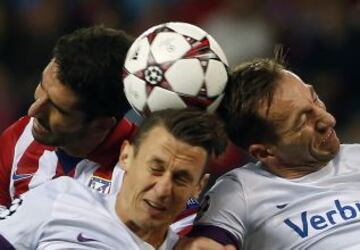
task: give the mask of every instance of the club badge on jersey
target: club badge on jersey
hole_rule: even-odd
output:
[[[187,200],[186,205],[186,209],[192,209],[196,208],[196,210],[199,206],[199,203],[197,199],[195,198],[189,198],[191,199]]]
[[[92,176],[89,182],[89,184],[88,186],[93,189],[100,193],[107,194],[109,194],[111,186],[111,180],[106,179],[96,176]]]

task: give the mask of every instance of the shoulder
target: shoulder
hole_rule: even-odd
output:
[[[340,147],[339,153],[340,155],[343,154],[355,153],[360,151],[360,144],[355,143],[353,144],[341,144]]]
[[[199,212],[200,214],[209,209],[209,205],[214,214],[221,210],[225,207],[228,209],[232,208],[232,209],[236,210],[240,207],[244,208],[246,206],[246,202],[247,194],[249,191],[248,189],[252,187],[251,183],[256,182],[257,175],[257,164],[252,163],[248,163],[242,167],[232,170],[220,177],[213,186],[207,193],[203,201]],[[238,197],[235,200],[234,197]]]
[[[207,193],[205,201],[202,204],[202,210],[206,203],[212,203],[214,208],[213,210],[222,209],[222,207],[233,208],[234,211],[239,209],[240,207],[244,210],[247,206],[248,195],[253,192],[254,188],[259,184],[264,182],[261,178],[266,178],[270,174],[261,168],[259,163],[252,163],[252,162],[243,166],[243,167],[232,170],[220,177],[213,186]],[[234,197],[238,197],[235,200]]]
[[[80,206],[86,206],[91,203],[94,207],[97,204],[101,206],[105,204],[107,199],[109,198],[109,194],[105,193],[102,193],[86,184],[67,176],[62,176],[46,183],[43,188],[47,190],[47,195],[53,199],[56,204],[60,203],[66,205],[75,207]]]
[[[335,162],[345,162],[351,164],[360,164],[360,144],[341,144],[339,152],[335,158],[334,159]]]
[[[61,213],[66,210],[71,211],[79,207],[88,207],[90,203],[94,206],[97,204],[103,203],[106,198],[106,195],[98,193],[97,191],[91,189],[86,185],[70,177],[66,176],[62,176],[55,179],[48,181],[29,191],[25,193],[21,196],[25,204],[30,203],[26,206],[30,206],[36,208],[42,207],[47,207],[51,212],[49,213]]]
[[[61,194],[68,193],[73,187],[79,185],[69,177],[60,177],[58,178],[47,182],[21,195],[20,197],[13,200],[11,205],[8,210],[3,213],[3,219],[15,213],[15,215],[11,217],[9,221],[20,221],[27,217],[30,223],[41,223],[47,220],[49,216],[52,212],[52,209],[54,204]]]
[[[27,198],[29,196],[35,198],[33,199],[38,199],[37,197],[41,196],[42,197],[46,197],[53,200],[59,195],[63,193],[70,194],[78,192],[80,190],[84,189],[83,185],[79,182],[70,177],[66,176],[62,176],[48,181],[29,191],[23,194],[24,195],[22,196]]]
[[[32,120],[27,116],[21,118],[1,133],[0,138],[0,199],[0,203],[4,205],[9,205],[10,199],[9,185],[11,191],[11,178],[13,166],[13,162],[19,162],[14,158],[21,157],[23,152],[25,151],[30,144],[34,141],[31,130],[32,126]]]
[[[4,130],[3,134],[20,134],[24,129],[31,121],[31,118],[28,116],[23,116],[11,125],[8,128]]]
[[[249,181],[253,181],[254,178],[258,178],[264,174],[268,173],[261,169],[260,165],[261,164],[257,163],[250,162],[239,168],[234,169],[228,172],[223,175],[218,179],[217,183],[224,183],[221,185],[225,185],[224,182],[228,185],[241,185],[241,184]]]
[[[61,197],[65,196],[69,197],[72,196],[76,199],[83,196],[86,196],[86,194],[92,195],[92,191],[89,187],[73,178],[66,176],[62,176],[54,179],[49,180],[38,186],[21,195],[22,200],[23,199],[39,201],[41,200],[44,201],[46,200],[51,201],[61,200]]]
[[[7,144],[10,142],[16,142],[19,138],[24,132],[25,128],[32,123],[32,119],[28,116],[23,116],[25,117],[22,117],[6,129],[1,133],[1,141],[2,141]]]
[[[90,195],[96,194],[99,192],[96,192],[89,188],[88,186],[81,182],[73,178],[66,176],[63,176],[56,178],[47,182],[39,187],[45,190],[50,193],[63,194],[65,194],[69,196],[81,197],[81,195],[86,195],[87,193]]]

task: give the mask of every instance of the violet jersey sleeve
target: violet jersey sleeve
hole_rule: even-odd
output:
[[[196,219],[195,220],[194,228],[190,234],[190,236],[202,236],[210,238],[224,245],[231,244],[240,249],[242,248],[242,244],[246,230],[247,207],[243,189],[241,183],[235,174],[231,171],[219,179],[206,195],[202,203]]]

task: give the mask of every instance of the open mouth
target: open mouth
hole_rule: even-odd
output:
[[[43,134],[48,133],[51,131],[48,128],[43,125],[42,124],[38,119],[34,119],[34,123],[33,124],[34,130],[38,133]]]
[[[164,211],[166,211],[166,207],[162,205],[152,201],[148,200],[144,200],[148,206],[152,208],[153,209],[163,212]]]
[[[322,144],[326,143],[329,139],[334,134],[334,130],[332,129],[330,129],[328,133],[324,136],[320,144]]]

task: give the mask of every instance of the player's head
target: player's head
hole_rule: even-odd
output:
[[[215,115],[193,109],[174,110],[168,109],[152,113],[142,124],[132,143],[124,141],[120,158],[120,163],[125,172],[124,182],[121,192],[122,219],[127,223],[131,222],[146,230],[157,228],[166,229],[175,218],[178,213],[183,210],[187,200],[191,197],[196,197],[207,182],[208,175],[204,173],[207,162],[210,155],[223,153],[227,142],[227,137],[222,123]]]
[[[303,82],[298,76],[285,68],[279,57],[274,59],[256,59],[250,62],[244,63],[236,67],[232,75],[232,79],[226,92],[222,114],[226,119],[230,138],[238,145],[243,148],[249,150],[252,156],[261,161],[266,165],[289,167],[301,166],[320,167],[332,159],[339,149],[339,142],[334,130],[335,120],[333,116],[327,112],[324,104],[318,97],[312,86]]]
[[[29,109],[29,115],[35,117],[33,132],[35,139],[42,143],[55,146],[63,146],[69,144],[73,140],[79,140],[91,133],[102,132],[99,130],[106,130],[113,125],[116,119],[120,119],[129,108],[123,92],[123,85],[121,75],[123,65],[127,51],[132,41],[124,32],[99,26],[76,30],[72,33],[62,36],[57,42],[53,51],[53,58],[44,70],[40,81],[35,91],[35,100]]]

